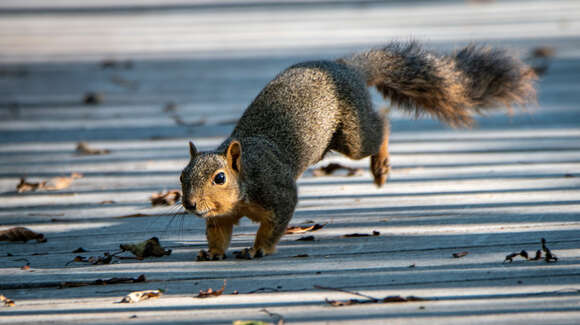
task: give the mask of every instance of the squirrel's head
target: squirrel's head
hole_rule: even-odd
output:
[[[183,194],[182,201],[183,206],[188,212],[193,213],[200,217],[205,218],[225,215],[232,211],[236,204],[240,199],[239,177],[241,166],[241,146],[240,142],[233,140],[224,153],[214,152],[198,152],[196,148],[192,142],[189,143],[190,149],[190,163],[183,169],[180,179]]]

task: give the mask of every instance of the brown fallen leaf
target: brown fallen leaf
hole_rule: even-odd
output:
[[[336,163],[331,163],[327,165],[328,166],[318,168],[313,170],[312,172],[313,176],[317,176],[316,177],[332,175],[335,171],[340,170],[342,169],[347,170],[347,176],[354,176],[359,175],[363,173],[362,169],[349,167]]]
[[[217,290],[212,290],[214,289],[210,288],[206,290],[200,290],[199,293],[195,298],[201,298],[216,297],[222,295],[225,289],[226,285],[226,280],[224,280],[224,283],[221,289]]]
[[[60,190],[69,187],[74,180],[83,177],[83,175],[78,173],[73,173],[68,177],[56,177],[51,179],[47,181],[43,181],[36,183],[26,182],[25,178],[21,178],[19,183],[16,188],[18,193],[34,191],[42,190],[53,191]]]
[[[99,204],[103,205],[110,204],[114,204],[117,202],[113,200],[102,200],[104,201],[100,201]]]
[[[132,292],[123,298],[119,303],[134,303],[149,299],[159,298],[163,293],[163,291],[159,289],[157,290],[150,290],[138,291]]]
[[[548,58],[552,57],[556,54],[556,50],[554,47],[546,46],[540,46],[533,48],[530,53],[530,56],[534,58]]]
[[[10,307],[15,306],[15,302],[12,300],[8,298],[3,295],[0,294],[0,302],[1,302],[6,306]]]
[[[548,46],[539,46],[532,49],[529,54],[528,59],[530,66],[537,76],[541,76],[545,74],[548,70],[552,60],[556,53],[556,49],[552,47]]]
[[[21,178],[19,183],[16,187],[17,192],[19,193],[36,191],[42,188],[46,183],[45,181],[38,183],[26,182],[25,178]]]
[[[20,241],[26,242],[29,240],[35,239],[37,242],[42,243],[47,241],[43,234],[37,233],[27,228],[23,227],[14,227],[9,229],[0,231],[0,241],[13,241],[11,242]]]
[[[97,105],[102,103],[104,98],[103,94],[94,92],[89,92],[85,94],[83,98],[83,103],[87,105]]]
[[[452,256],[455,258],[460,258],[465,256],[469,254],[470,253],[466,251],[462,251],[462,252],[453,253]]]
[[[177,111],[177,104],[174,102],[169,102],[164,106],[163,111],[167,113],[172,113]]]
[[[320,225],[322,224],[315,224],[313,225],[306,225],[292,226],[287,228],[285,234],[301,234],[307,232],[311,232],[316,231],[323,228],[326,224]]]
[[[152,204],[152,206],[162,205],[169,206],[173,205],[180,200],[181,196],[181,192],[178,190],[173,189],[175,190],[170,190],[165,192],[161,192],[154,194],[150,197],[150,200]]]
[[[100,155],[109,154],[111,150],[105,149],[98,149],[90,148],[88,144],[85,142],[79,142],[77,145],[76,150],[75,150],[78,155]]]
[[[370,234],[362,233],[358,233],[346,234],[340,237],[347,238],[364,237],[375,236],[379,236],[380,234],[380,232],[375,230]]]
[[[136,278],[121,278],[99,279],[92,281],[79,281],[61,282],[58,287],[59,289],[66,288],[80,287],[84,286],[99,285],[123,284],[126,283],[139,283],[146,282],[146,278],[144,274],[143,274]]]
[[[166,255],[170,255],[172,251],[170,248],[166,250],[161,246],[157,237],[154,237],[142,242],[134,244],[121,244],[120,249],[124,251],[129,251],[134,254],[137,258],[156,257],[161,257]]]
[[[518,253],[514,253],[508,254],[505,258],[503,263],[511,263],[515,257],[520,256],[525,259],[529,261],[536,261],[542,259],[542,250],[544,253],[544,261],[548,263],[554,262],[558,262],[558,257],[554,254],[551,251],[546,245],[546,241],[545,238],[541,238],[541,250],[537,250],[535,256],[531,258],[527,252],[527,251],[523,250]]]
[[[88,263],[94,265],[104,265],[112,263],[113,255],[108,253],[109,252],[105,252],[103,256],[93,256],[87,257],[81,256],[77,256],[71,261],[65,264],[65,266],[67,266],[73,262],[79,262]]]
[[[331,300],[324,298],[326,303],[336,307],[347,306],[352,305],[372,303],[399,303],[403,302],[424,301],[429,299],[412,296],[405,297],[397,296],[388,296],[380,299],[357,292],[349,291],[344,289],[328,287],[321,286],[315,285],[314,287],[318,289],[331,290],[347,293],[355,295],[360,296],[367,300],[354,299],[344,300]]]
[[[83,177],[83,175],[79,173],[72,173],[70,177],[57,177],[53,178],[46,182],[43,189],[51,191],[56,190],[60,190],[69,187],[74,180]]]
[[[24,271],[30,270],[30,266],[31,265],[27,264],[25,265],[20,268],[22,270],[26,270]]]
[[[115,69],[122,68],[129,69],[133,68],[133,62],[130,60],[126,60],[122,61],[114,59],[106,59],[102,61],[100,65],[103,70],[106,69]]]

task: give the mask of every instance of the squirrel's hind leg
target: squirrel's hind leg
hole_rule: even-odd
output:
[[[387,181],[388,175],[390,172],[389,153],[388,149],[389,137],[389,129],[385,128],[383,137],[383,141],[378,152],[371,156],[370,168],[374,178],[374,182],[377,187],[381,187]]]
[[[345,110],[340,126],[334,135],[329,149],[334,150],[343,154],[352,159],[356,160],[371,156],[371,163],[370,168],[373,175],[375,184],[380,188],[386,181],[390,171],[388,146],[389,140],[389,129],[387,117],[381,116],[371,108],[370,103],[367,105],[361,104],[356,108],[352,106]]]

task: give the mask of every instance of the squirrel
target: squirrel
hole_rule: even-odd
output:
[[[529,67],[503,50],[472,44],[449,55],[441,55],[425,49],[416,42],[392,42],[385,46],[333,60],[324,60],[299,63],[284,70],[265,86],[245,111],[231,134],[215,151],[199,152],[193,143],[189,141],[190,161],[181,174],[182,204],[186,211],[205,219],[208,251],[200,250],[196,260],[223,260],[231,239],[233,226],[244,216],[260,224],[253,246],[234,253],[237,258],[253,259],[274,253],[278,242],[285,232],[297,204],[297,179],[312,165],[322,160],[329,151],[338,152],[356,160],[370,156],[370,169],[376,185],[380,188],[386,181],[390,170],[388,146],[389,140],[389,121],[373,109],[368,87],[373,86],[387,99],[398,108],[409,111],[418,116],[428,114],[454,127],[469,127],[474,123],[473,115],[486,110],[525,104],[535,99],[535,74]]]

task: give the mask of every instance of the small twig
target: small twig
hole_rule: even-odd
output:
[[[284,325],[285,321],[282,315],[276,313],[272,313],[268,311],[268,310],[264,308],[260,310],[265,313],[269,316],[275,318],[277,318],[277,320],[276,324],[279,325]]]
[[[359,293],[360,292],[349,291],[344,289],[328,287],[318,285],[314,285],[314,288],[319,289],[326,290],[330,290],[337,291],[354,295],[366,298],[372,300],[373,302],[377,302],[380,300],[374,297]]]
[[[263,291],[280,292],[280,290],[279,288],[263,287],[247,292],[247,294],[259,293],[257,292]]]

